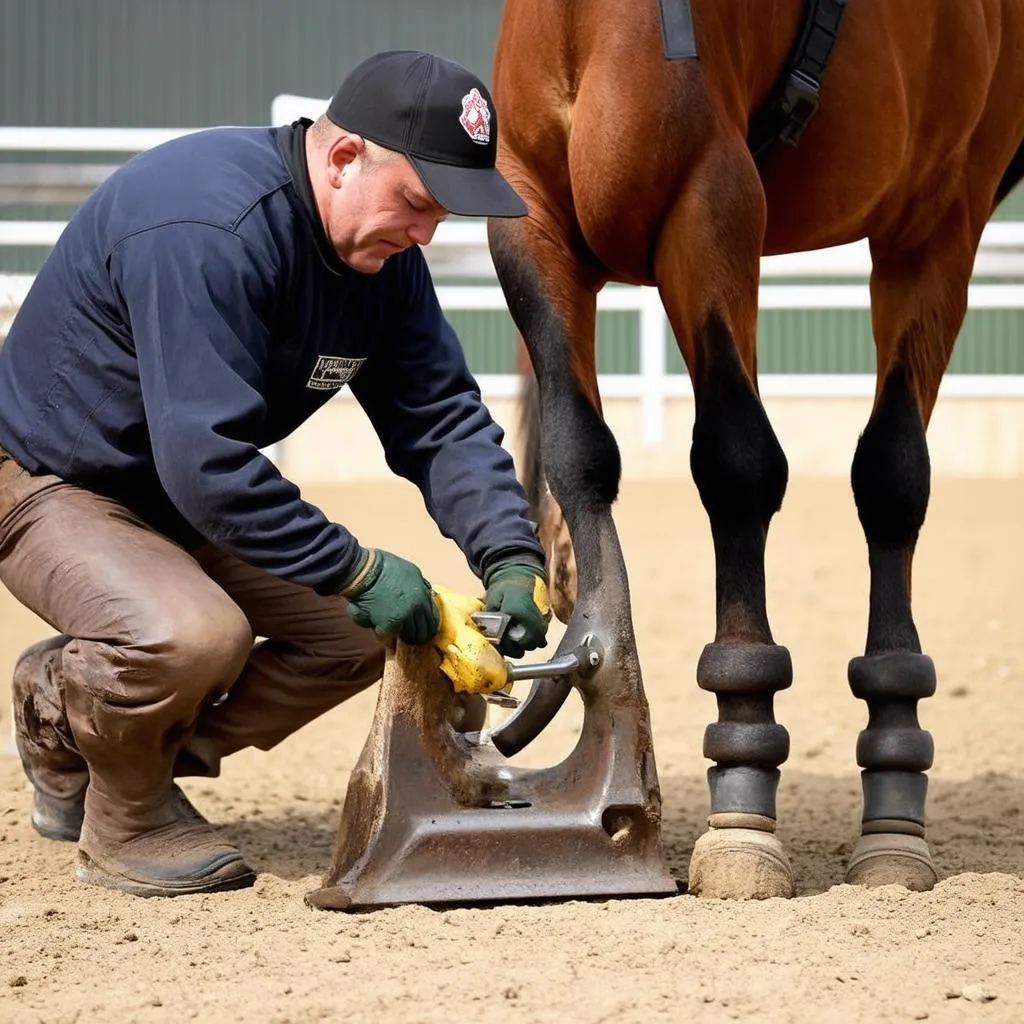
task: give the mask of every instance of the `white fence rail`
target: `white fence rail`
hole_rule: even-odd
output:
[[[870,308],[867,278],[871,268],[868,244],[863,241],[811,252],[766,257],[762,260],[759,300],[762,309],[814,310]],[[604,289],[597,300],[599,310],[634,311],[639,315],[639,373],[604,375],[599,379],[601,394],[609,398],[632,398],[640,401],[643,441],[654,445],[664,438],[665,400],[692,394],[686,375],[668,373],[667,359],[670,331],[655,288],[612,287]],[[435,276],[476,278],[487,284],[438,287],[441,304],[447,310],[505,310],[503,292],[495,284],[484,224],[479,221],[443,223],[425,254]],[[0,152],[134,153],[200,129],[62,128],[0,128]],[[1024,309],[1024,222],[994,222],[986,227],[975,267],[975,278],[1003,278],[1007,283],[975,282],[969,288],[969,309]],[[872,395],[875,379],[867,375],[799,375],[762,375],[760,388],[765,395],[812,398]],[[960,376],[947,376],[940,393],[953,396],[1024,396],[1024,376]],[[66,225],[60,221],[0,221],[0,246],[53,246]],[[0,275],[0,337],[31,285],[31,275]],[[483,375],[478,378],[486,397],[513,397],[518,385],[514,375]],[[278,97],[273,123],[285,123],[320,102],[301,97]],[[793,279],[849,279],[858,283],[773,283]]]
[[[495,274],[487,243],[486,226],[482,221],[457,221],[442,222],[426,252],[433,273],[440,276],[480,278],[494,280]],[[761,262],[762,279],[809,278],[848,278],[866,281],[871,266],[868,242],[862,240],[850,244],[812,251],[764,257]],[[975,278],[999,277],[1024,281],[1024,222],[992,222],[985,228],[975,263]],[[50,247],[56,242],[66,225],[58,221],[0,220],[0,246],[31,246]]]

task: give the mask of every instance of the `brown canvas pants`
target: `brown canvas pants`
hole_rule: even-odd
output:
[[[38,702],[56,735],[71,739],[90,769],[85,805],[86,820],[112,838],[162,826],[177,814],[167,799],[173,773],[217,775],[221,758],[248,745],[267,750],[300,727],[381,678],[384,652],[371,632],[354,626],[341,597],[326,597],[252,567],[210,545],[190,553],[159,534],[120,504],[49,476],[32,476],[0,449],[0,577],[11,593],[68,639],[48,652],[43,684],[58,689]]]

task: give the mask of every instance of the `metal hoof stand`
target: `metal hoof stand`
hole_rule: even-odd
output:
[[[580,692],[586,712],[579,742],[570,755],[555,767],[534,770],[511,767],[490,739],[499,731],[457,732],[451,724],[452,688],[438,672],[438,657],[431,649],[401,646],[389,658],[370,735],[350,779],[332,865],[322,887],[305,897],[309,905],[324,909],[358,910],[408,903],[441,904],[552,898],[674,894],[679,890],[664,859],[660,835],[660,800],[645,699],[635,685],[616,678],[597,639],[589,635],[548,663],[512,666],[513,679],[550,679],[552,686],[571,682]]]

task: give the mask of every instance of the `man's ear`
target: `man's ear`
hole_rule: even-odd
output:
[[[366,144],[362,137],[354,134],[344,133],[332,142],[327,152],[327,167],[329,184],[335,188],[340,188],[345,169],[365,150]]]

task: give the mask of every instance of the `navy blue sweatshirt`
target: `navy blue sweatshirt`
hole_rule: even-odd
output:
[[[442,314],[422,253],[416,246],[389,259],[378,274],[364,275],[342,265],[330,249],[312,200],[303,150],[304,123],[285,129],[215,129],[183,137],[136,156],[115,172],[78,210],[41,268],[0,352],[0,445],[32,473],[46,472],[122,502],[157,529],[187,547],[208,540],[253,565],[326,594],[336,591],[358,566],[359,543],[344,527],[330,522],[257,450],[283,439],[348,383],[381,438],[389,468],[416,484],[442,533],[455,540],[478,576],[503,557],[521,552],[543,560],[502,436],[483,404],[454,332]],[[337,438],[338,457],[344,458],[345,438]]]

